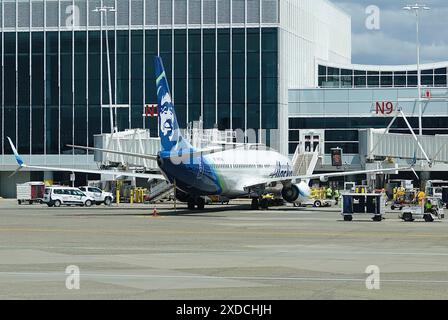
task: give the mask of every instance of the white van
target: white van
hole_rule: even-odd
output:
[[[79,187],[79,188],[82,192],[88,196],[93,198],[96,205],[104,204],[107,206],[111,205],[112,202],[114,198],[112,193],[108,192],[106,192],[96,187],[86,186],[82,186],[84,187]]]
[[[76,205],[90,207],[94,202],[93,198],[85,194],[77,188],[67,187],[54,186],[52,187],[46,187],[43,202],[50,207],[59,207],[62,205]]]

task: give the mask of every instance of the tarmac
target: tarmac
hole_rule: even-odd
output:
[[[0,200],[0,299],[238,299],[448,299],[448,221],[422,222],[404,222],[397,218],[398,212],[390,211],[382,222],[373,222],[369,216],[355,216],[353,222],[344,222],[337,207],[320,209],[287,207],[271,208],[266,211],[251,211],[248,201],[234,202],[227,206],[215,205],[207,206],[205,210],[190,212],[180,203],[175,213],[172,203],[157,205],[158,216],[152,216],[154,205],[127,204],[86,208],[72,207],[49,208],[44,205],[19,205],[13,200]]]

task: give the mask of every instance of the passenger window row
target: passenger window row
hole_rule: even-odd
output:
[[[61,195],[71,195],[80,196],[84,196],[84,194],[80,191],[74,190],[60,189],[56,189],[55,191],[54,189],[54,194]]]

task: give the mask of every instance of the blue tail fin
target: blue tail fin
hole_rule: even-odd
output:
[[[174,149],[187,148],[192,148],[182,137],[179,130],[179,127],[176,115],[172,101],[168,83],[166,76],[165,71],[161,57],[157,56],[154,59],[158,105],[159,125],[159,134],[161,141],[161,151],[170,151]]]

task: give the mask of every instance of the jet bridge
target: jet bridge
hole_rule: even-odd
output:
[[[95,148],[109,149],[116,151],[154,155],[158,153],[160,149],[160,139],[158,138],[150,137],[149,130],[137,129],[130,129],[122,132],[118,132],[111,134],[94,135],[94,144]],[[159,170],[156,161],[147,159],[95,151],[94,154],[94,161],[100,163],[105,166],[109,166],[114,163],[118,163],[129,168],[136,168],[148,171]]]
[[[433,136],[429,135],[417,136],[418,141],[422,148],[420,148],[415,138],[412,134],[408,134],[386,133],[386,129],[367,129],[359,131],[359,142],[361,159],[372,160],[381,157],[403,159],[409,159],[426,160],[427,156],[432,163],[443,162],[448,163],[448,136],[444,135],[437,135]]]
[[[149,130],[141,129],[127,129],[127,130],[110,134],[94,135],[94,147],[97,148],[132,153],[155,155],[160,151],[160,139],[157,137],[151,137]],[[194,123],[194,126],[181,131],[182,135],[197,149],[203,149],[211,145],[218,145],[233,144],[235,137],[235,132],[231,130],[221,131],[217,129],[208,129],[204,130],[200,125]],[[146,171],[159,171],[156,161],[142,158],[96,151],[94,154],[94,161],[100,163],[106,167],[117,164],[130,168]]]

